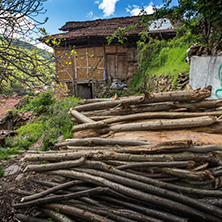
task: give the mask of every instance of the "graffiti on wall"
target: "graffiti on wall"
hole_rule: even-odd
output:
[[[219,77],[220,86],[222,87],[222,63],[219,69],[218,77]],[[219,99],[222,98],[222,95],[218,95],[218,93],[222,92],[222,89],[217,89],[215,93],[217,98]]]

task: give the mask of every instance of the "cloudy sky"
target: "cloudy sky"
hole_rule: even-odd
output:
[[[81,21],[92,20],[100,18],[107,18],[137,15],[143,7],[148,13],[152,13],[153,6],[159,6],[162,4],[162,0],[155,0],[151,1],[143,0],[48,0],[44,5],[47,10],[48,11],[38,19],[42,19],[45,17],[49,17],[49,19],[45,26],[46,29],[49,34],[53,34],[61,32],[58,29],[64,25],[68,21]]]

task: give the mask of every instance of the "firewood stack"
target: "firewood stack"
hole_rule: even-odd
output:
[[[222,99],[218,100],[207,100],[205,99],[211,95],[211,87],[209,86],[203,89],[170,92],[153,94],[147,93],[143,96],[139,96],[122,99],[95,99],[82,101],[80,105],[70,110],[70,114],[74,117],[73,121],[80,124],[73,127],[72,132],[76,132],[88,129],[91,129],[101,134],[105,134],[110,132],[150,130],[181,129],[209,126],[221,121],[217,118],[222,114],[222,110],[215,110],[219,107],[222,107]],[[132,121],[136,121],[136,123],[131,123]]]
[[[191,140],[183,140],[154,143],[138,140],[125,140],[95,137],[80,139],[69,139],[56,145],[59,150],[46,152],[38,151],[28,151],[24,160],[37,163],[27,165],[23,172],[36,172],[36,179],[40,175],[59,176],[60,179],[47,181],[30,178],[33,182],[41,185],[42,189],[35,191],[13,191],[26,196],[21,198],[21,202],[13,204],[15,209],[25,208],[31,211],[30,215],[16,214],[17,218],[21,221],[44,221],[49,217],[56,221],[118,221],[122,222],[145,221],[157,222],[164,221],[222,221],[222,146],[216,145],[195,146]],[[88,129],[92,129],[102,133],[130,130],[156,130],[162,127],[169,129],[173,127],[182,128],[182,124],[173,122],[179,120],[184,123],[194,124],[188,127],[197,127],[202,122],[209,125],[219,121],[222,111],[213,110],[222,105],[222,101],[208,101],[204,99],[210,95],[210,90],[207,88],[202,90],[166,93],[162,94],[148,94],[144,97],[138,97],[116,100],[90,100],[70,111],[75,120],[82,123],[73,127],[73,132]],[[181,118],[179,119],[154,121],[151,128],[151,121],[140,123],[124,123],[134,120],[143,120],[149,118]],[[182,109],[188,112],[172,112],[171,109]],[[93,115],[103,118],[92,120]],[[193,105],[196,112],[189,110]],[[120,125],[110,125],[119,121]]]

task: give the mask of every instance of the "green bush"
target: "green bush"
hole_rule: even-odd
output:
[[[73,97],[69,97],[57,101],[52,105],[49,108],[47,112],[47,117],[45,123],[45,131],[43,135],[43,149],[48,149],[46,148],[50,145],[54,145],[57,141],[56,140],[58,136],[63,135],[64,140],[65,139],[74,137],[73,136],[71,132],[72,127],[74,124],[71,120],[71,115],[67,114],[70,109],[70,108],[76,106],[80,99]]]
[[[46,92],[39,94],[37,98],[31,99],[27,96],[26,95],[25,101],[26,103],[21,110],[23,112],[32,111],[34,113],[38,113],[36,114],[42,113],[47,111],[50,105],[52,105],[55,101],[55,100],[52,93],[50,92]]]

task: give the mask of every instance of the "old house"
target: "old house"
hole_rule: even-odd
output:
[[[67,22],[60,30],[66,33],[64,33],[51,36],[47,41],[47,44],[54,45],[56,58],[56,69],[59,82],[66,83],[71,92],[76,96],[84,98],[90,98],[98,96],[104,86],[105,85],[114,82],[128,83],[126,82],[135,75],[138,67],[138,60],[136,43],[139,38],[138,34],[145,28],[140,22],[140,16],[135,16],[133,17],[126,17],[107,19],[100,19],[92,21],[78,22]],[[114,41],[109,46],[107,43],[106,37],[112,35],[119,27],[122,28],[137,25],[135,29],[128,32],[127,40],[122,44],[118,43],[118,41]],[[149,32],[150,34],[164,38],[170,38],[171,36],[175,36],[175,31],[171,27],[170,22],[165,22],[161,28],[152,27]]]

